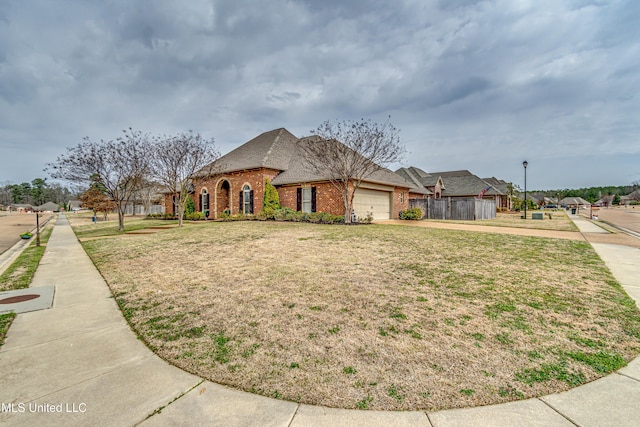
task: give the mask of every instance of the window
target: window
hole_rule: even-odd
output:
[[[312,203],[311,192],[311,188],[302,188],[302,212],[309,213],[313,212],[312,211]]]
[[[296,210],[308,213],[316,212],[316,187],[308,187],[304,188],[297,188],[297,206]]]
[[[203,188],[201,191],[200,198],[200,205],[201,211],[207,218],[209,215],[209,195],[206,189]]]
[[[400,194],[400,202],[403,203],[404,203],[405,198],[405,194],[406,193],[402,192]]]
[[[243,203],[243,207],[242,211],[246,214],[252,214],[253,212],[253,200],[252,193],[253,193],[248,185],[243,186],[243,198],[242,196]]]

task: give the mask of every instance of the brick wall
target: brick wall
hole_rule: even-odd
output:
[[[233,215],[240,212],[239,199],[239,194],[246,183],[253,190],[254,202],[254,214],[262,212],[264,192],[264,179],[274,179],[279,171],[267,169],[257,169],[253,170],[234,172],[215,177],[202,178],[194,182],[195,188],[194,199],[197,211],[202,211],[200,204],[200,195],[203,189],[206,189],[209,196],[210,219],[215,219],[228,207]],[[331,183],[325,182],[312,184],[283,186],[277,188],[280,200],[281,206],[297,210],[297,189],[303,187],[316,187],[316,211],[329,213],[335,215],[344,215],[344,205],[341,194]],[[392,218],[396,218],[400,210],[409,209],[409,189],[396,187],[394,190],[392,212]],[[165,206],[166,212],[173,212],[171,195],[165,195]]]
[[[254,213],[258,213],[262,210],[264,193],[264,179],[272,179],[277,175],[278,171],[267,169],[255,169],[251,170],[234,172],[218,176],[204,178],[200,178],[194,181],[195,192],[192,196],[196,205],[196,211],[202,211],[202,206],[200,206],[200,195],[205,188],[209,196],[209,205],[210,213],[209,218],[214,219],[228,207],[233,215],[240,212],[239,199],[239,194],[245,185],[249,185],[250,189],[253,190],[253,201]],[[165,195],[165,206],[166,212],[173,212],[171,195]]]
[[[281,186],[277,188],[280,200],[281,206],[290,208],[296,211],[297,205],[297,189],[304,187],[316,187],[316,212],[324,212],[336,215],[344,215],[344,206],[340,192],[334,186],[327,182],[319,183],[291,186]]]
[[[405,210],[409,208],[409,194],[408,189],[404,188],[400,188],[396,187],[394,190],[393,203],[391,214],[392,219],[397,219],[401,210]]]

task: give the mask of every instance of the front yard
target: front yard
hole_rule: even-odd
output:
[[[496,218],[488,220],[469,221],[455,220],[424,220],[427,222],[442,222],[451,224],[456,223],[460,224],[518,228],[547,230],[562,231],[578,231],[577,226],[569,218],[564,209],[552,210],[548,209],[543,211],[536,210],[535,213],[542,213],[543,220],[532,220],[533,211],[527,211],[527,220],[522,220],[523,212],[497,212]]]
[[[620,368],[640,352],[640,316],[634,303],[623,291],[587,242],[397,226],[327,226],[295,223],[237,222],[193,224],[148,235],[102,238],[87,225],[77,231],[94,238],[82,243],[108,282],[128,322],[157,354],[179,367],[213,381],[247,391],[293,401],[337,407],[368,409],[439,409],[489,404],[541,395],[571,388]]]

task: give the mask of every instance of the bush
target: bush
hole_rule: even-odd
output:
[[[283,221],[292,221],[297,211],[293,211],[295,210],[285,207],[275,210],[274,209],[273,218],[273,219]]]
[[[188,220],[195,220],[193,221],[205,220],[206,218],[204,213],[200,212],[193,212],[189,213],[185,213],[185,219]]]
[[[263,202],[263,212],[268,211],[267,215],[269,214],[273,214],[274,211],[281,208],[280,202],[279,195],[276,188],[272,185],[268,179],[265,179],[265,184]]]
[[[156,213],[158,214],[148,214],[146,218],[147,219],[151,219],[170,220],[177,220],[177,215],[170,213],[164,213],[166,214],[160,213]]]
[[[400,219],[405,220],[418,220],[422,219],[422,212],[420,208],[411,208],[400,212]]]
[[[367,215],[364,217],[358,217],[356,221],[360,223],[371,224],[374,218],[373,217],[373,213],[371,212],[367,212]]]
[[[186,216],[195,212],[195,203],[191,196],[188,196],[185,206],[185,212],[184,210],[185,216]]]
[[[233,214],[231,215],[227,214],[223,214],[218,217],[224,221],[238,221],[253,220],[257,219],[255,215],[250,214],[236,213],[238,214]]]
[[[268,219],[275,219],[274,214],[275,216],[275,209],[274,209],[271,207],[266,207],[257,215],[261,218]]]

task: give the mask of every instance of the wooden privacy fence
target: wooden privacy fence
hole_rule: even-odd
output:
[[[473,198],[457,199],[446,198],[444,199],[413,199],[408,202],[411,208],[417,207],[421,209],[423,214],[422,219],[470,220],[475,220],[492,219],[496,217],[496,204],[495,200],[489,200]]]

